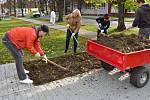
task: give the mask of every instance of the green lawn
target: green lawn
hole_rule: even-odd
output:
[[[133,22],[134,18],[135,17],[124,17],[124,20],[127,22]],[[100,16],[82,16],[82,18],[89,19],[94,19],[94,20]],[[117,20],[119,18],[112,16],[111,15],[110,20]]]
[[[97,26],[93,24],[83,24],[81,25],[81,29],[84,29],[89,31],[97,32]],[[109,34],[113,34],[116,33],[116,27],[113,26],[110,26],[110,28],[108,29],[108,32]],[[49,22],[49,19],[44,19],[44,18],[32,18],[32,19],[39,20],[39,21]],[[63,26],[66,26],[66,23],[63,20],[62,22],[56,22],[57,25],[63,25]],[[125,19],[126,22],[132,22],[133,21],[133,18],[129,18],[127,17]],[[88,18],[91,19],[91,18],[96,18],[96,16],[83,16],[84,18]],[[137,33],[137,31],[135,31],[135,29],[131,29],[126,31],[130,31],[131,33],[136,32]],[[117,18],[116,17],[111,17],[111,19],[116,19],[117,20]],[[119,33],[117,32],[117,33]],[[136,29],[137,30],[137,29]],[[127,34],[128,34],[128,33]]]
[[[96,32],[97,30],[97,26],[93,24],[81,24],[81,29],[84,29],[90,31]],[[64,22],[57,22],[57,25],[66,25],[66,23]]]
[[[11,19],[13,20],[4,20],[0,21],[0,34],[1,34],[7,31],[11,28],[19,26],[29,27],[35,25],[35,24],[29,22],[25,22],[24,20],[24,22],[21,20],[15,19]]]
[[[115,31],[111,33],[114,34],[124,34],[128,35],[133,34],[138,34],[138,29],[136,28],[132,28],[134,29],[127,29],[121,32],[115,32]]]
[[[50,33],[52,33],[48,36],[46,36],[41,39],[41,46],[42,48],[45,52],[49,58],[64,55],[64,50],[66,34],[64,32],[57,30],[50,29]],[[20,26],[30,27],[34,25],[34,24],[20,20],[14,19],[7,21],[0,21],[0,39],[2,39],[3,34],[11,28],[15,27]],[[2,42],[0,42],[0,62],[1,64],[4,63],[12,61],[13,59],[12,57],[7,50],[2,44]],[[79,38],[78,52],[82,52],[80,51],[85,50],[86,39],[81,37],[79,37]],[[34,59],[32,55],[26,50],[24,50],[25,54],[25,58],[27,59],[31,58],[29,59]],[[68,53],[68,54],[72,53],[72,49],[71,48],[73,43],[72,42],[71,40],[70,47]]]
[[[97,32],[97,26],[93,24],[82,24],[81,27],[81,29],[83,29],[94,32]],[[112,33],[116,31],[116,28],[115,27],[111,27],[108,29],[108,33]],[[57,22],[57,25],[66,25],[65,22]]]
[[[37,20],[45,22],[50,22],[50,19],[42,18],[38,17],[40,18],[32,18],[34,17],[30,18],[31,19]]]

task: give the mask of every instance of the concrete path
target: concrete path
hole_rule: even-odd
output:
[[[99,17],[97,16],[93,16],[90,18],[84,18],[83,16],[82,21],[82,23],[85,24],[92,24],[97,25],[96,20],[95,19]],[[114,18],[110,19],[111,21],[110,22],[110,26],[114,26],[112,27],[116,26],[117,28],[118,22],[118,18]],[[131,22],[125,22],[126,29],[127,28],[128,28],[132,26],[132,22],[134,19],[135,18],[130,18]],[[41,18],[45,19],[49,19],[49,16],[42,16]],[[55,19],[58,20],[58,18]],[[125,19],[124,18],[124,20],[125,20]]]
[[[96,20],[92,19],[82,19],[82,22],[86,24],[92,24],[97,25]],[[110,21],[110,28],[111,26],[115,27],[116,26],[117,28],[118,22],[119,21],[115,21],[114,20]],[[126,29],[127,28],[128,28],[132,26],[132,22],[125,22]]]
[[[66,32],[67,28],[66,26],[58,25],[53,26],[49,23],[47,22],[43,22],[36,20],[24,18],[18,18],[22,20],[31,22],[37,24],[44,24],[50,26],[50,28],[56,29]],[[96,34],[98,33],[89,31],[81,29],[80,28],[79,36],[83,36],[83,37],[92,39],[96,39]]]
[[[119,74],[112,76],[108,75],[107,72],[102,69],[92,71],[88,73],[84,73],[84,74],[66,78],[64,79],[48,83],[43,85],[37,86],[22,84],[17,81],[19,81],[17,75],[16,71],[15,64],[11,63],[10,64],[0,65],[0,100],[150,100],[150,82],[144,87],[140,89],[134,87],[129,83],[129,79],[126,80],[122,82],[118,81]]]

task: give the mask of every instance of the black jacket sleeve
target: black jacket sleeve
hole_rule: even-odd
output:
[[[135,27],[139,25],[140,14],[140,10],[138,9],[136,13],[136,15],[132,25],[132,27]]]
[[[97,24],[98,23],[101,23],[101,18],[100,17],[96,19]]]
[[[108,21],[107,24],[106,29],[108,29],[110,25],[110,21]]]

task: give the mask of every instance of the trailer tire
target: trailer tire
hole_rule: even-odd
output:
[[[130,83],[136,87],[139,88],[141,88],[145,86],[149,80],[149,73],[148,69],[144,68],[146,67],[141,66],[137,68],[134,68],[131,73],[130,79]]]
[[[109,71],[113,70],[114,67],[111,65],[102,61],[101,60],[101,64],[104,69],[105,70]]]

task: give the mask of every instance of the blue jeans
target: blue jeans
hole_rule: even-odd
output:
[[[67,34],[66,34],[66,46],[65,46],[65,54],[67,51],[69,47],[70,40],[72,35],[72,32],[70,31],[70,29],[67,29]],[[73,44],[73,50],[75,54],[77,49],[78,33],[75,34],[75,38],[73,37],[74,44]],[[77,38],[75,39],[75,38]],[[77,41],[76,41],[77,40]]]
[[[2,39],[3,44],[5,45],[7,49],[11,52],[12,56],[15,58],[15,62],[18,76],[20,80],[23,80],[27,78],[26,73],[25,75],[23,64],[22,53],[20,49],[17,49],[17,48],[10,40],[7,35],[7,32],[4,37]]]
[[[150,28],[140,28],[139,31],[139,35],[140,37],[145,39],[149,39],[150,33]]]

